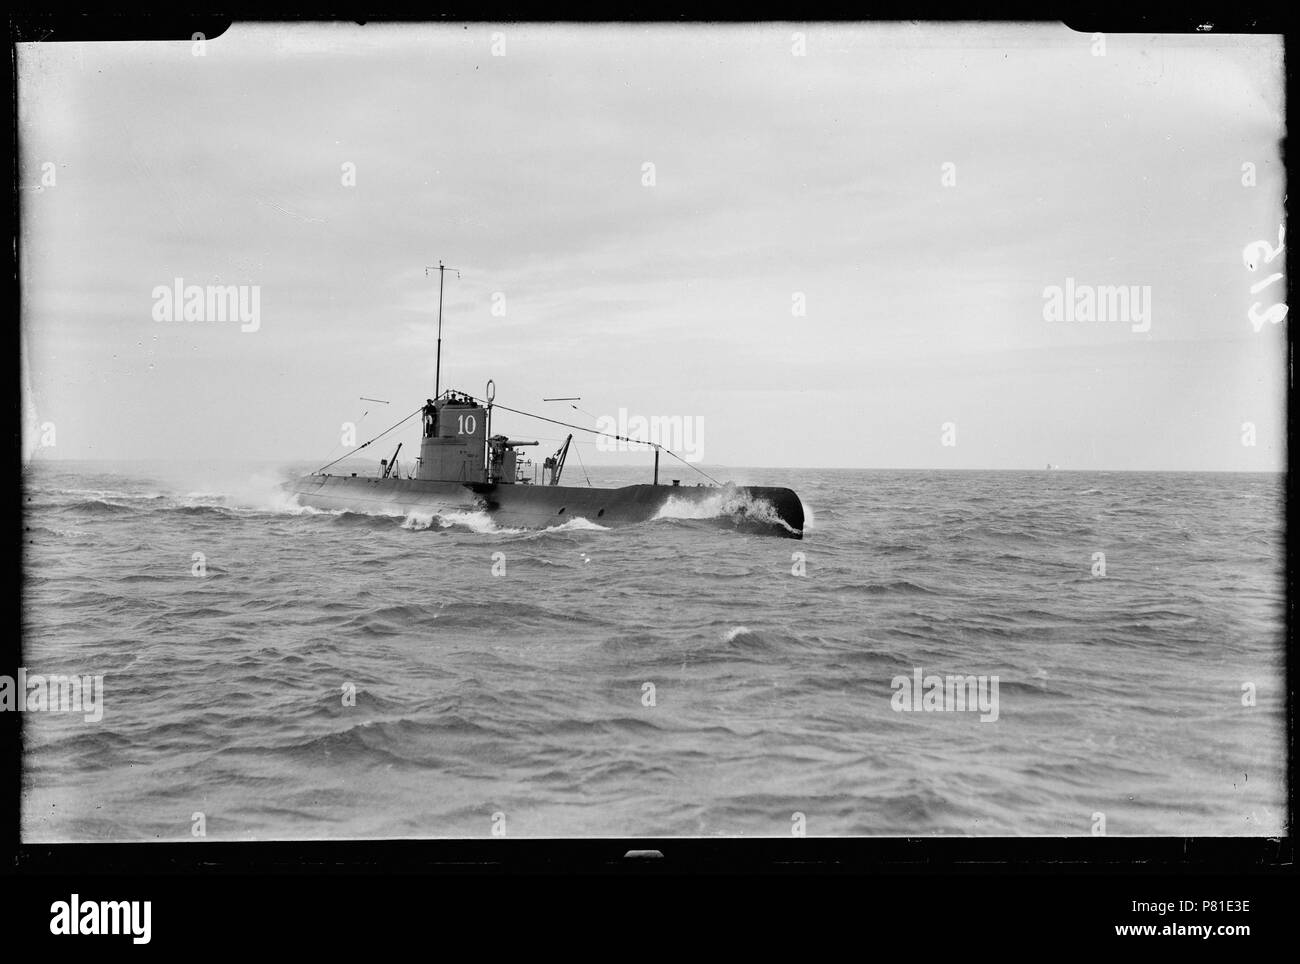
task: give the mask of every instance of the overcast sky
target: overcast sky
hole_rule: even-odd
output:
[[[341,423],[361,416],[361,441],[418,406],[432,391],[438,281],[423,270],[442,259],[454,267],[445,296],[443,385],[477,393],[493,377],[499,402],[593,425],[593,419],[542,397],[580,394],[585,413],[700,417],[706,463],[745,466],[1270,470],[1284,467],[1286,321],[1255,330],[1247,311],[1286,299],[1282,280],[1254,296],[1249,289],[1286,263],[1245,268],[1242,248],[1257,239],[1276,243],[1285,183],[1279,149],[1284,113],[1280,39],[1108,35],[1100,57],[1093,37],[1052,26],[377,26],[239,25],[195,55],[192,43],[19,45],[21,243],[27,449],[49,421],[58,440],[38,458],[322,459],[338,446]],[[260,286],[259,329],[218,321],[155,321],[155,287],[184,284]],[[1045,287],[1149,285],[1151,323],[1045,321]],[[563,431],[504,415],[493,426],[516,437],[551,439]],[[1243,422],[1255,425],[1256,445],[1243,445]]]

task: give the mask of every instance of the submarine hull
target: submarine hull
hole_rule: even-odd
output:
[[[614,488],[475,483],[310,474],[299,479],[290,487],[300,504],[314,508],[382,514],[434,513],[484,511],[502,528],[543,529],[580,517],[601,526],[612,527],[646,522],[666,511],[671,517],[713,519],[744,531],[802,539],[805,515],[797,495],[789,488],[748,486],[696,487],[637,485]]]

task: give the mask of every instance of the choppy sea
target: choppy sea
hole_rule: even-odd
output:
[[[1286,831],[1284,484],[1281,474],[732,470],[735,481],[794,487],[816,520],[803,542],[746,534],[709,519],[666,518],[615,530],[578,520],[548,531],[498,530],[486,516],[396,517],[302,510],[277,488],[292,471],[231,465],[182,479],[162,464],[36,462],[24,476],[24,665],[28,674],[103,676],[101,720],[66,712],[23,712],[22,834],[27,841],[191,840],[199,825],[209,839],[544,836],[744,836],[835,835],[1091,835],[1101,815],[1108,835],[1273,835]],[[899,695],[919,675],[975,677],[997,714]],[[595,485],[645,482],[639,469],[590,470]]]

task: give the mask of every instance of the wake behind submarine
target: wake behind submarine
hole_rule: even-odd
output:
[[[657,443],[607,433],[495,404],[495,385],[489,380],[483,400],[457,390],[440,391],[441,324],[443,277],[447,268],[440,263],[438,339],[434,397],[394,426],[357,448],[367,447],[418,414],[422,416],[420,451],[413,471],[401,478],[396,455],[381,461],[375,477],[325,472],[353,452],[290,484],[301,506],[377,514],[445,514],[451,512],[484,511],[499,527],[544,529],[578,518],[609,528],[654,520],[668,506],[678,515],[689,515],[693,507],[743,531],[802,539],[805,519],[800,497],[790,488],[720,484],[682,486],[676,478],[668,485],[659,484],[660,451],[684,459]],[[560,484],[572,433],[557,452],[544,460],[540,482],[525,474],[532,464],[517,457],[516,449],[539,444],[491,434],[493,407],[568,428],[653,447],[654,471],[652,483],[609,488]]]

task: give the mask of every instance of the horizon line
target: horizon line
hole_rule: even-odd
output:
[[[702,463],[697,465],[708,468],[736,470],[753,469],[768,471],[871,471],[894,472],[1096,472],[1141,474],[1145,473],[1218,474],[1287,474],[1287,468],[1235,469],[1213,468],[1183,469],[1151,468],[1133,469],[1098,468],[962,467],[904,466],[793,466],[735,465],[724,463]],[[24,470],[40,463],[73,463],[77,462],[159,464],[176,465],[178,460],[159,457],[141,458],[57,457],[31,458],[24,460]],[[189,463],[259,464],[289,466],[297,462],[308,463],[309,459],[227,458],[206,458],[182,460]],[[587,467],[602,469],[633,469],[644,472],[649,466],[630,463],[605,463]]]

